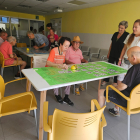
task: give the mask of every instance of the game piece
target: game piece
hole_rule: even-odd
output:
[[[91,74],[93,72],[87,72],[85,73]]]
[[[71,68],[72,70],[76,70],[77,69],[77,65],[72,65]]]

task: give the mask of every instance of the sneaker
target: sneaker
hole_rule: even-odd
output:
[[[66,99],[64,96],[63,102],[66,103],[71,106],[74,106],[74,103],[67,97]]]
[[[85,89],[83,85],[84,84],[80,84],[79,90],[80,89],[82,91],[86,90]]]
[[[107,84],[107,82],[103,81],[101,84],[101,86],[103,86]]]
[[[75,94],[78,95],[80,95],[79,88],[76,88],[75,90]]]
[[[21,78],[19,73],[17,74],[16,74],[14,78],[16,79],[20,79]]]
[[[55,95],[56,99],[59,103],[63,104],[63,100],[60,95]]]
[[[114,108],[110,108],[109,111],[109,113],[115,116],[120,116],[120,115],[119,111],[115,111]]]

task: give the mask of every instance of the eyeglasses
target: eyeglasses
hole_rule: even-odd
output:
[[[80,44],[80,42],[73,42],[76,44]]]
[[[49,39],[53,39],[55,38],[51,38]]]

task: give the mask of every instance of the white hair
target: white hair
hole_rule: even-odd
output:
[[[13,36],[9,36],[8,39],[9,44],[10,43],[16,40],[17,39]]]
[[[120,25],[125,26],[125,30],[128,26],[128,22],[126,21],[122,21],[119,23],[119,27]]]

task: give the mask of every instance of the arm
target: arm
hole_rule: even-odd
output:
[[[110,53],[112,46],[112,41],[110,45],[110,46],[107,57],[109,60]]]
[[[119,60],[118,65],[120,65],[122,60],[127,48],[127,45],[125,44],[122,50]]]
[[[127,87],[127,85],[123,83],[119,83],[117,87],[116,88],[120,91],[125,90]]]
[[[35,49],[39,49],[44,47],[45,46],[47,45],[44,43],[42,45],[38,47],[39,46],[34,46]]]
[[[67,59],[65,59],[65,63],[68,64],[75,64]]]
[[[65,64],[56,64],[50,61],[48,61],[47,60],[46,65],[50,67],[54,67],[64,69],[68,69],[68,66]]]
[[[88,63],[88,61],[83,58],[81,61],[81,63]]]

